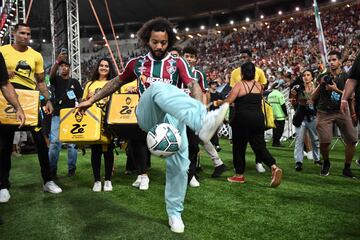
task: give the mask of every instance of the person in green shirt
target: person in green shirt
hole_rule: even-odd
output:
[[[285,102],[285,98],[283,94],[279,90],[283,84],[279,81],[275,81],[274,85],[272,86],[273,90],[272,91],[268,96],[268,101],[272,107],[274,115],[276,128],[273,129],[273,141],[272,146],[277,147],[282,147],[280,140],[282,136],[284,129],[285,124],[285,120],[288,116]]]

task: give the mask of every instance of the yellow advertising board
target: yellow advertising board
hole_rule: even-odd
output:
[[[15,89],[18,96],[19,102],[23,110],[26,117],[25,126],[37,126],[39,118],[38,113],[39,115],[39,91],[29,90]],[[8,103],[0,91],[0,124],[11,125],[19,125],[19,122],[16,121],[16,112],[12,105]]]
[[[66,108],[60,110],[60,119],[59,138],[61,142],[71,143],[88,144],[106,144],[110,143],[110,138],[104,134],[104,130],[102,118],[102,110],[94,105],[87,110],[84,115],[80,115],[79,113],[75,113],[74,108]]]
[[[112,95],[107,118],[107,123],[111,125],[124,124],[137,124],[136,113],[136,111],[135,111],[139,101],[139,96],[136,94],[117,94],[117,93]]]

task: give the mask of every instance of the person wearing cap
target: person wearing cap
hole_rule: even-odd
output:
[[[56,177],[57,173],[57,165],[62,144],[59,140],[60,113],[60,109],[67,108],[73,108],[78,100],[82,98],[83,91],[79,82],[75,79],[70,77],[70,64],[66,59],[67,55],[63,50],[58,56],[50,71],[50,82],[53,93],[52,97],[52,101],[54,108],[51,121],[50,141],[49,152],[49,157],[51,172],[53,177]],[[77,156],[76,144],[67,144],[68,160],[68,177],[75,175]],[[59,69],[59,74],[56,73]]]
[[[285,124],[285,120],[288,116],[286,106],[284,94],[281,92],[279,90],[284,82],[284,81],[280,80],[276,80],[272,86],[272,91],[268,96],[268,101],[270,104],[273,110],[275,120],[275,124],[276,128],[273,129],[273,141],[272,146],[277,147],[282,147],[280,140],[282,136],[284,129]]]

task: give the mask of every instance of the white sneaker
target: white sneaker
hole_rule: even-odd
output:
[[[196,176],[193,176],[189,183],[189,186],[192,187],[199,187],[200,185],[200,184],[195,177]]]
[[[106,180],[104,184],[104,188],[103,186],[104,191],[112,191],[113,189],[112,184],[110,180]]]
[[[62,192],[62,189],[53,181],[49,181],[44,184],[46,185],[43,185],[43,189],[45,192],[49,192],[52,193],[57,194]]]
[[[172,232],[179,233],[183,233],[185,227],[183,222],[181,216],[170,216],[169,219],[169,223],[170,229]]]
[[[141,181],[139,187],[140,190],[148,190],[149,188],[149,177],[146,175],[141,175]]]
[[[223,122],[225,116],[229,107],[229,103],[225,103],[218,108],[218,109],[211,111],[207,113],[204,120],[203,119],[202,127],[200,130],[198,135],[201,140],[205,143],[209,142],[212,137],[218,128]]]
[[[0,203],[5,203],[9,201],[10,197],[10,195],[8,189],[1,189],[0,192]]]
[[[141,179],[141,175],[138,175],[136,181],[132,183],[132,187],[133,186],[138,188],[140,185]]]
[[[92,187],[93,192],[101,192],[102,187],[101,182],[102,181],[96,181],[94,184],[93,189]]]
[[[306,153],[308,154],[306,155],[308,160],[314,161],[312,160],[314,160],[313,153],[312,151]]]
[[[266,170],[263,166],[262,163],[256,163],[256,169],[258,173],[262,173],[266,172]]]

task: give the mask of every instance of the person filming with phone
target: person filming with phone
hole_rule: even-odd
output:
[[[70,77],[70,64],[67,60],[67,49],[62,48],[57,58],[50,71],[50,82],[53,93],[51,101],[52,101],[54,108],[52,116],[50,137],[49,158],[52,176],[56,178],[57,172],[57,164],[62,143],[59,141],[60,109],[67,108],[73,108],[82,96],[83,91],[79,82],[75,79]],[[77,156],[76,144],[67,144],[68,158],[68,176],[70,177],[75,175]]]

